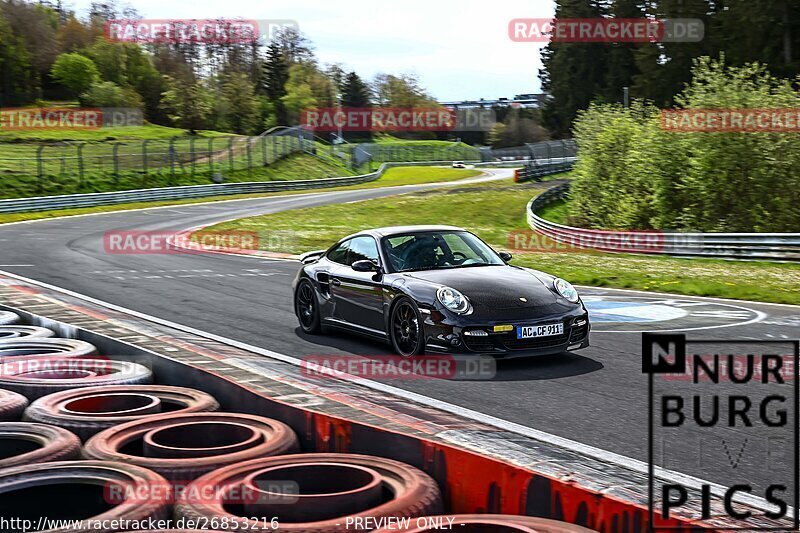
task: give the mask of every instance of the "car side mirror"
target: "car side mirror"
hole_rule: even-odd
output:
[[[512,258],[513,257],[511,253],[502,251],[498,254],[501,259],[505,262],[509,262]]]
[[[359,260],[352,263],[351,268],[358,272],[380,272],[380,267],[370,260]]]

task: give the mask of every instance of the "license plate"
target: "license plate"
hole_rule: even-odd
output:
[[[563,334],[564,330],[563,323],[558,323],[556,324],[551,324],[535,326],[517,326],[517,339],[523,339],[530,338],[551,336]]]

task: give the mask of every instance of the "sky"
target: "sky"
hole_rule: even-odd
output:
[[[314,43],[317,56],[323,64],[336,62],[368,79],[379,73],[408,73],[417,75],[422,85],[439,101],[508,97],[518,94],[540,92],[539,72],[541,44],[513,42],[508,36],[508,22],[515,18],[548,18],[553,16],[554,4],[553,0],[404,0],[400,2],[384,0],[299,0],[276,2],[253,0],[118,0],[118,5],[133,7],[146,19],[203,19],[228,17],[252,20],[289,19],[296,21],[301,32]],[[68,0],[64,3],[84,15],[92,0]]]

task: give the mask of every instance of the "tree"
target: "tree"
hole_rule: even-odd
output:
[[[498,148],[504,146],[505,133],[507,128],[506,125],[500,122],[498,122],[493,124],[490,130],[487,135],[487,142],[494,148]]]
[[[713,44],[711,35],[707,35],[699,42],[663,42],[658,45],[658,52],[643,50],[637,56],[637,67],[641,72],[635,76],[634,93],[653,100],[659,106],[672,106],[674,96],[682,90],[691,77],[692,64],[695,58],[705,55],[719,55]],[[701,20],[708,29],[710,25],[709,14],[712,10],[712,0],[661,0],[655,2],[653,15],[660,20],[693,18]],[[750,33],[752,29],[745,25],[735,31],[736,35]]]
[[[105,81],[95,83],[85,92],[80,95],[81,103],[88,106],[99,107],[128,107],[141,108],[142,104],[141,97],[133,89],[121,87],[112,82]]]
[[[58,56],[51,70],[51,77],[66,88],[71,96],[76,97],[88,89],[101,78],[99,72],[92,60],[82,55],[75,53],[69,53]]]
[[[342,93],[341,102],[344,107],[362,108],[371,106],[371,98],[369,88],[365,82],[354,72],[349,72],[345,78],[342,88]]]
[[[313,47],[310,41],[295,28],[289,26],[285,26],[277,31],[271,42],[274,43],[281,52],[286,63],[290,65],[298,62],[307,61],[312,61],[314,58]]]
[[[48,7],[31,3],[12,1],[0,1],[0,19],[5,19],[15,37],[15,41],[22,44],[25,49],[24,56],[30,67],[30,86],[33,98],[41,98],[46,90],[50,88],[48,74],[58,53],[58,44],[55,37],[55,29],[59,21],[58,13]]]
[[[246,73],[231,73],[223,77],[220,94],[221,98],[218,100],[216,108],[218,118],[222,123],[227,131],[232,131],[239,134],[254,135],[262,125],[260,103],[255,93],[254,87]]]
[[[345,83],[346,77],[346,73],[340,63],[334,63],[326,66],[324,70],[325,75],[329,78],[338,92],[342,92]]]
[[[287,84],[287,92],[285,96],[280,99],[291,116],[292,120],[296,120],[302,111],[311,109],[317,107],[317,101],[313,94],[311,87],[305,83],[299,83],[295,84]]]
[[[378,105],[396,107],[418,107],[436,104],[435,100],[422,88],[417,77],[409,74],[394,75],[378,74],[373,81],[373,89]]]
[[[552,96],[545,106],[543,117],[547,126],[558,134],[567,135],[578,110],[587,108],[594,98],[604,90],[608,58],[608,46],[604,43],[585,43],[551,42],[542,50],[542,59],[543,67],[539,74],[543,90]],[[597,18],[603,17],[607,12],[601,0],[558,0],[556,6],[556,19]]]
[[[289,76],[285,87],[288,93],[291,87],[295,87],[301,85],[307,85],[310,89],[313,96],[316,101],[316,105],[323,107],[333,107],[336,103],[337,89],[331,79],[321,72],[315,63],[304,61],[293,64],[289,70]]]
[[[265,61],[263,67],[263,81],[262,86],[265,94],[275,107],[275,118],[279,124],[288,124],[288,117],[282,99],[286,94],[285,86],[289,76],[289,65],[278,41],[271,41],[267,48]]]
[[[56,35],[61,52],[76,52],[90,46],[94,37],[91,29],[84,25],[71,13],[64,23],[58,27]]]
[[[15,35],[7,21],[0,17],[0,107],[18,105],[22,104],[33,98],[36,90],[33,69],[27,49],[22,39]]]
[[[635,56],[636,50],[643,47],[656,47],[656,43],[609,43],[607,53],[607,68],[602,92],[603,100],[610,102],[622,102],[624,88],[633,86],[634,77],[640,73]],[[610,7],[611,15],[616,18],[625,19],[643,18],[645,13],[640,0],[614,0]]]
[[[344,78],[341,91],[341,104],[343,107],[356,108],[366,108],[372,106],[371,95],[368,85],[354,72],[350,72]],[[351,132],[344,136],[350,140],[357,140],[367,142],[372,139],[372,133],[369,131]]]
[[[162,109],[172,122],[188,130],[192,134],[196,134],[197,130],[206,128],[208,118],[213,108],[214,99],[212,94],[205,88],[201,82],[188,82],[168,77],[164,81],[167,88],[163,95],[161,103]]]

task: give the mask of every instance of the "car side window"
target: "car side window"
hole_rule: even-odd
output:
[[[345,241],[341,243],[328,252],[326,256],[328,260],[336,263],[343,264],[349,264],[347,261],[348,250],[350,243],[354,240],[350,239],[352,240]]]
[[[365,260],[373,261],[375,264],[379,264],[379,257],[377,244],[374,238],[367,236],[353,238],[350,242],[348,259],[346,264],[351,265],[356,261]]]

